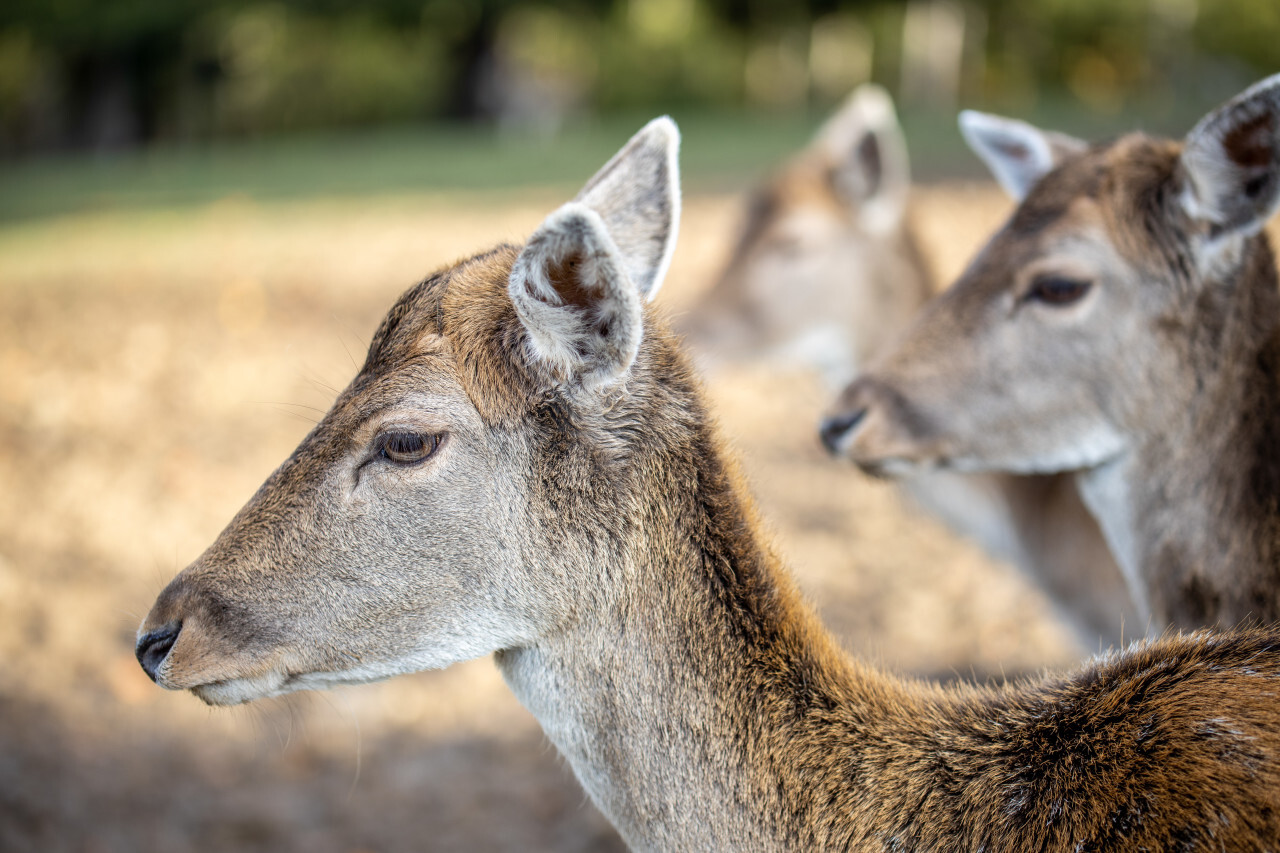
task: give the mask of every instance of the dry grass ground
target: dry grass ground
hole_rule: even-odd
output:
[[[241,709],[210,711],[189,695],[162,692],[147,681],[132,656],[134,629],[160,587],[207,544],[351,377],[376,322],[401,290],[437,266],[498,241],[522,239],[559,200],[532,194],[503,203],[416,197],[268,206],[231,199],[203,209],[68,219],[0,229],[0,646],[0,849],[11,851],[187,851],[612,850],[621,845],[487,660],[380,684]],[[894,491],[822,456],[813,433],[825,395],[812,380],[760,370],[724,375],[710,393],[781,545],[814,601],[850,648],[905,673],[986,678],[1066,664],[1080,656],[1037,593],[1009,570],[899,505]],[[1009,208],[991,188],[951,185],[921,191],[917,215],[940,275],[951,275]],[[680,247],[661,303],[679,312],[721,263],[737,212],[732,197],[689,198]]]

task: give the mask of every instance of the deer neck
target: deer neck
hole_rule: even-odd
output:
[[[872,709],[899,688],[877,673],[854,668],[801,600],[772,553],[757,540],[755,521],[735,479],[720,459],[708,426],[700,422],[677,450],[661,449],[644,455],[648,469],[636,477],[652,484],[614,565],[601,575],[625,580],[608,607],[534,646],[501,653],[496,659],[509,685],[569,761],[589,794],[633,847],[644,849],[784,849],[811,845],[818,834],[818,788],[847,785],[859,746],[859,723],[850,722],[838,743],[831,743],[831,731],[813,723],[815,716],[842,708],[852,722],[886,716]],[[806,774],[795,770],[807,760],[814,765]]]
[[[1276,448],[1280,446],[1280,304],[1273,256],[1264,236],[1250,242],[1235,281],[1207,284],[1204,299],[1221,298],[1223,306],[1206,318],[1199,309],[1190,324],[1195,339],[1180,370],[1185,396],[1169,395],[1178,404],[1153,418],[1160,426],[1140,435],[1128,453],[1077,477],[1082,495],[1098,520],[1139,604],[1181,627],[1198,627],[1220,621],[1224,626],[1249,618],[1280,619],[1274,591],[1278,581],[1274,567],[1280,554],[1280,463]]]

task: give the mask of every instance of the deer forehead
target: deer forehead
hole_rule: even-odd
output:
[[[763,187],[756,191],[750,202],[743,230],[745,244],[752,242],[749,238],[753,235],[758,236],[768,231],[773,224],[788,217],[798,210],[826,216],[833,220],[842,220],[846,218],[844,206],[836,194],[831,182],[830,163],[816,161],[812,156],[804,156],[787,165]]]
[[[833,169],[835,164],[827,159],[808,155],[794,161],[782,171],[772,183],[769,193],[773,196],[775,213],[781,217],[796,211],[820,213],[838,221],[848,218],[847,202],[838,195],[833,180]]]
[[[509,423],[526,415],[534,392],[518,342],[519,323],[508,294],[508,280],[519,249],[506,245],[464,260],[449,269],[437,273],[405,292],[390,310],[374,336],[361,376],[365,381],[380,380],[384,391],[402,382],[407,390],[424,380],[424,370],[434,370],[450,378],[487,424]]]
[[[1167,259],[1183,241],[1178,230],[1181,220],[1172,203],[1180,144],[1133,134],[1073,157],[1045,176],[1032,190],[991,245],[986,259],[1021,268],[1039,256],[1075,254],[1079,262],[1112,267],[1119,263],[1146,269]]]

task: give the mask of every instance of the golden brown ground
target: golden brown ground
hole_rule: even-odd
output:
[[[378,319],[402,289],[434,268],[500,240],[521,240],[560,199],[537,194],[509,199],[384,198],[263,206],[233,199],[196,211],[91,216],[0,229],[0,839],[0,850],[99,851],[613,850],[618,841],[487,660],[375,685],[240,709],[211,711],[189,695],[162,692],[146,679],[132,656],[134,629],[167,579],[201,551],[347,382]],[[894,491],[824,457],[813,434],[825,396],[814,381],[759,370],[724,374],[712,390],[713,407],[739,451],[782,548],[813,598],[850,648],[905,673],[984,678],[1067,664],[1080,656],[1037,593],[1009,570],[899,506]],[[945,186],[921,191],[917,213],[928,249],[942,277],[949,277],[1009,209],[990,187]],[[681,241],[661,302],[678,312],[720,264],[737,212],[732,197],[688,198]]]

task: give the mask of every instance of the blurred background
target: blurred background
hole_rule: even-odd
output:
[[[814,122],[860,82],[879,81],[898,97],[922,177],[977,173],[954,144],[953,114],[960,104],[1029,116],[1069,130],[1096,133],[1122,127],[1181,128],[1210,104],[1280,66],[1280,6],[1270,0],[916,0],[912,1],[610,0],[546,3],[523,0],[372,0],[356,4],[324,0],[8,0],[0,12],[0,217],[13,218],[105,206],[208,200],[232,189],[266,197],[423,188],[499,188],[577,179],[579,162],[607,152],[618,133],[657,112],[669,112],[688,129],[688,171],[695,182],[727,185],[803,140]]]
[[[291,0],[8,0],[0,6],[0,608],[0,851],[182,851],[617,850],[621,845],[487,660],[357,689],[221,711],[153,687],[133,660],[133,632],[161,586],[204,548],[350,379],[379,318],[403,288],[441,265],[502,240],[520,241],[654,113],[671,113],[682,126],[686,208],[680,243],[660,304],[678,314],[719,274],[741,219],[741,193],[803,143],[856,84],[878,81],[897,98],[918,180],[912,220],[941,287],[1010,210],[954,130],[958,107],[983,107],[1096,138],[1135,127],[1181,135],[1206,109],[1280,67],[1280,5],[1273,0],[1046,0],[768,3],[757,0],[623,0],[553,3],[447,0]],[[904,674],[982,681],[1067,665],[1085,655],[1024,579],[898,503],[897,493],[823,457],[813,431],[828,394],[815,378],[758,368],[720,374],[708,393],[803,586],[848,647]]]

